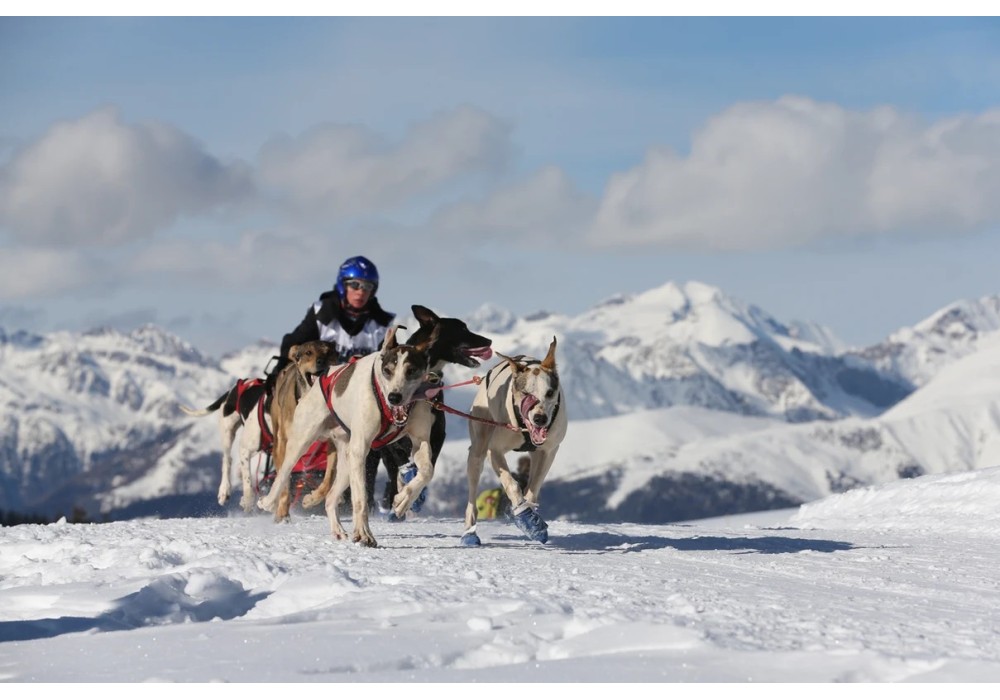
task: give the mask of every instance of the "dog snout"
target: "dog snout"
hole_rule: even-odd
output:
[[[544,413],[536,413],[532,419],[533,423],[538,427],[545,427],[548,422],[548,416]]]
[[[387,399],[390,405],[397,406],[402,403],[402,394],[399,392],[391,392],[387,395]]]

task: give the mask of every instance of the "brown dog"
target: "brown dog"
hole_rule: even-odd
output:
[[[274,438],[272,456],[274,465],[279,465],[283,462],[289,431],[298,401],[310,387],[318,375],[325,374],[329,367],[336,363],[337,354],[336,347],[331,343],[323,341],[311,341],[290,347],[289,353],[290,364],[281,371],[276,381],[270,409],[271,427]],[[277,515],[284,519],[288,514],[290,496],[286,490],[278,506]],[[336,455],[331,445],[328,458],[328,472],[332,469],[331,459],[335,462]]]

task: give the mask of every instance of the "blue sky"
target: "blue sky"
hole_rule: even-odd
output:
[[[522,315],[541,309],[575,314],[614,294],[640,292],[668,281],[705,281],[780,318],[821,322],[850,344],[869,344],[957,299],[1000,293],[995,267],[1000,245],[1000,24],[994,18],[7,18],[0,27],[0,327],[46,331],[157,322],[213,355],[291,330],[348,256],[365,253],[381,267],[383,306],[405,314],[414,302],[460,317],[488,301]]]

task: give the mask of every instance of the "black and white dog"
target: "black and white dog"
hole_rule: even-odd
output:
[[[249,464],[251,456],[265,447],[261,444],[262,430],[258,425],[259,420],[267,421],[267,430],[270,430],[269,398],[262,380],[239,379],[233,387],[204,409],[193,409],[180,404],[181,411],[191,416],[205,416],[222,409],[219,414],[219,428],[222,446],[221,478],[217,498],[219,505],[225,505],[231,496],[231,483],[232,449],[237,433],[244,424],[251,426],[252,436],[245,431],[240,441],[239,460],[243,491],[240,504],[247,513],[254,507]]]
[[[472,406],[469,427],[471,443],[467,465],[469,491],[462,545],[477,546],[482,543],[476,532],[478,485],[487,454],[511,503],[514,523],[531,539],[544,543],[548,540],[548,526],[538,513],[538,502],[541,487],[567,431],[568,422],[555,361],[556,339],[552,339],[546,357],[540,361],[522,356],[508,357],[497,353],[504,361],[492,368],[480,385]],[[530,455],[530,467],[526,489],[523,493],[507,464],[505,454],[511,451],[527,451]]]
[[[491,339],[472,332],[464,322],[457,318],[441,317],[428,308],[414,304],[411,308],[419,326],[407,341],[409,345],[426,347],[428,363],[428,381],[418,392],[418,400],[428,390],[442,385],[444,367],[450,363],[472,368],[479,366],[480,361],[492,357]],[[413,450],[412,441],[407,431],[400,439],[382,448],[383,460],[389,473],[385,497],[386,503],[392,507],[400,490],[406,488],[405,473],[401,474],[399,469],[410,463]],[[446,437],[444,412],[435,406],[443,397],[439,392],[429,406],[422,400],[411,409],[411,419],[415,414],[418,419],[413,422],[414,426],[421,425],[429,408],[431,417],[430,433],[427,439],[430,445],[431,465],[435,465]],[[322,485],[303,499],[303,506],[310,507],[324,501],[332,484],[332,474],[327,472]],[[370,499],[375,486],[377,465],[369,461],[366,471],[366,491]],[[394,508],[389,517],[392,522],[404,519],[405,510],[399,516]],[[411,504],[420,503],[423,486]],[[432,473],[423,474],[425,484],[430,481]]]
[[[429,343],[427,350],[429,366],[428,383],[432,388],[443,382],[443,371],[447,364],[455,364],[470,368],[478,367],[481,361],[492,358],[491,339],[471,331],[466,323],[457,318],[441,317],[428,308],[420,305],[410,307],[420,327],[410,337],[407,342],[414,345]],[[390,450],[400,444],[404,449],[398,450],[385,462],[390,476],[387,486],[386,500],[393,505],[397,494],[405,485],[400,478],[399,469],[410,457],[411,448],[409,439],[404,437],[396,445],[390,446]],[[432,465],[435,465],[446,438],[444,412],[438,408],[432,408],[433,421],[429,438]],[[369,488],[374,488],[374,474],[369,474]],[[434,401],[443,401],[443,395],[437,394]],[[394,512],[397,520],[401,517]]]
[[[337,505],[349,483],[352,492],[353,540],[367,546],[378,545],[369,527],[369,516],[365,485],[365,462],[370,449],[381,447],[399,438],[410,424],[410,407],[415,393],[425,381],[428,369],[426,346],[400,345],[396,342],[397,327],[391,327],[380,350],[349,364],[334,367],[307,391],[297,404],[287,438],[286,451],[271,490],[257,505],[272,513],[288,486],[292,468],[310,445],[318,440],[330,440],[335,444],[338,464],[331,489],[326,498],[326,510],[335,539],[346,539],[347,535],[338,518]],[[429,461],[429,446],[425,440],[418,444],[414,439],[414,448],[421,460]],[[430,415],[427,411],[425,433],[430,433]]]

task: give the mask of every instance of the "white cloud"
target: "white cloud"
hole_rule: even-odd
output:
[[[434,216],[431,227],[434,231],[463,236],[481,234],[493,236],[499,235],[515,238],[526,238],[533,242],[557,242],[568,237],[578,238],[593,217],[596,207],[596,199],[578,190],[563,170],[549,165],[527,178],[495,191],[481,201],[460,203],[448,206]]]
[[[887,106],[864,112],[798,97],[785,97],[774,102],[739,103],[712,119],[693,138],[690,154],[685,157],[663,148],[651,148],[642,164],[610,179],[588,239],[597,246],[644,245],[697,250],[744,250],[785,247],[825,237],[893,233],[951,233],[975,230],[1000,220],[1000,111],[950,118],[929,125]]]
[[[180,278],[215,286],[242,288],[251,286],[267,288],[277,284],[290,283],[320,272],[335,276],[336,263],[326,255],[314,253],[327,251],[331,246],[330,239],[321,236],[286,232],[276,233],[253,230],[242,233],[234,240],[167,240],[154,242],[138,251],[129,259],[127,268],[131,277],[138,280],[159,276],[165,279]]]
[[[271,140],[262,149],[259,161],[259,178],[262,185],[301,215],[328,218],[380,213],[385,209],[405,204],[419,196],[433,193],[441,187],[470,174],[495,172],[502,168],[510,156],[509,126],[483,111],[468,106],[439,114],[413,127],[401,142],[394,144],[363,127],[328,124],[315,127],[298,138],[284,138]]]
[[[82,252],[63,248],[36,248],[6,247],[0,257],[0,301],[25,300],[33,301],[45,298],[57,298],[67,293],[86,287],[99,286],[106,278],[97,264]]]
[[[40,139],[20,151],[0,169],[0,225],[19,241],[44,244],[114,245],[150,236],[154,231],[173,222],[178,216],[204,213],[246,194],[251,186],[248,170],[242,165],[225,165],[206,153],[194,140],[172,127],[160,124],[124,124],[115,110],[107,107],[75,120],[55,124]]]

